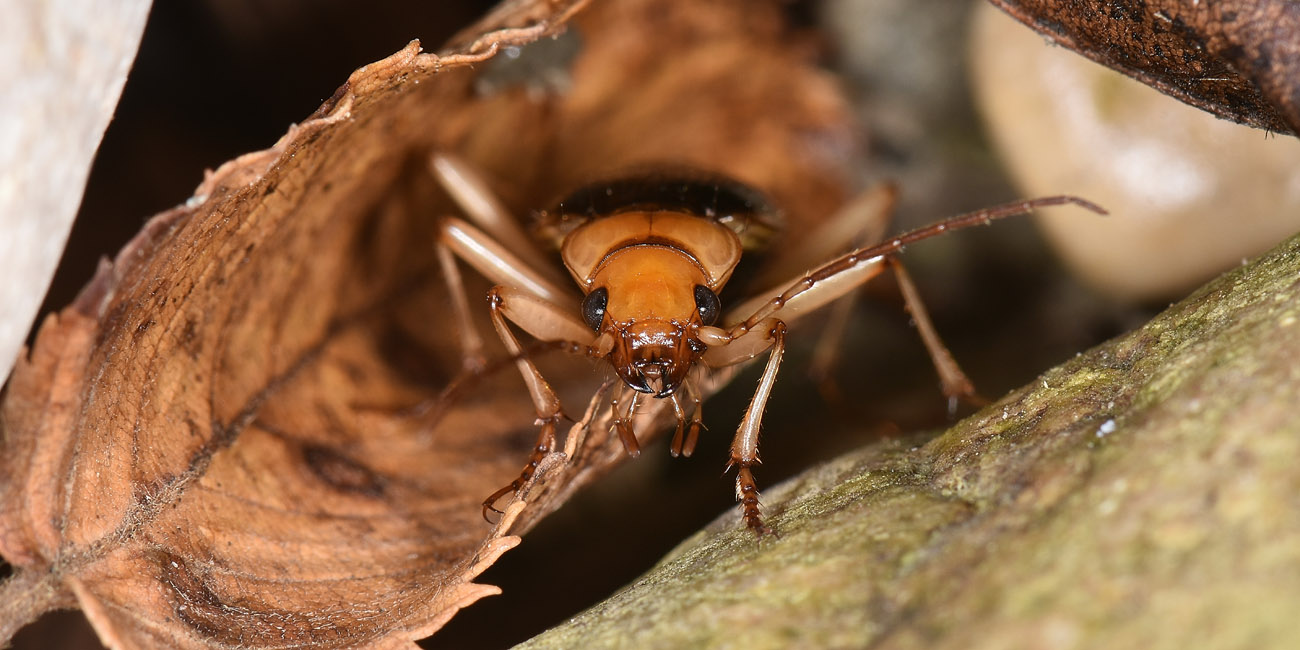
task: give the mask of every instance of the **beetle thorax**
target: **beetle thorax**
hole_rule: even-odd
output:
[[[665,398],[678,388],[706,347],[697,337],[702,314],[709,314],[708,326],[718,317],[717,291],[727,282],[743,251],[737,234],[715,221],[688,214],[669,211],[631,211],[595,218],[569,233],[561,248],[564,262],[587,296],[583,304],[583,319],[607,342],[608,359],[625,383],[636,390]]]

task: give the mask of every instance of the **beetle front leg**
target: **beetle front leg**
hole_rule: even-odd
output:
[[[488,515],[489,511],[494,512],[500,515],[503,511],[495,507],[495,503],[508,494],[515,494],[531,480],[542,460],[554,450],[556,445],[555,428],[558,417],[542,420],[538,438],[527,462],[517,478],[507,485],[499,489],[486,498],[482,504],[482,514],[485,520],[491,522]]]
[[[747,526],[759,536],[775,532],[762,522],[757,485],[751,467],[760,463],[758,452],[758,437],[764,409],[771,394],[784,353],[786,324],[778,319],[767,319],[750,328],[742,330],[734,337],[720,341],[705,354],[704,361],[714,367],[739,363],[770,347],[771,351],[757,389],[743,417],[732,444],[728,469],[735,465],[738,469],[736,493]]]
[[[507,494],[516,492],[532,479],[540,462],[556,448],[555,431],[556,424],[563,416],[559,398],[524,350],[508,323],[517,323],[536,338],[549,341],[568,341],[572,350],[587,350],[589,346],[577,342],[583,337],[590,338],[591,333],[582,323],[563,309],[524,290],[498,285],[490,291],[488,298],[492,322],[503,344],[516,360],[516,364],[527,386],[536,411],[540,429],[538,439],[525,466],[518,477],[508,485],[494,492],[483,504],[483,513],[486,520],[488,511],[500,513],[494,506],[495,502]]]

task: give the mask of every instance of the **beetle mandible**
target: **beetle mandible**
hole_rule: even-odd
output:
[[[724,177],[696,172],[636,175],[586,186],[539,215],[539,224],[558,244],[561,259],[583,295],[579,303],[548,270],[549,266],[531,238],[499,203],[470,166],[449,153],[434,154],[430,170],[476,226],[453,216],[440,221],[436,249],[461,327],[467,367],[482,367],[482,341],[473,327],[456,259],[461,259],[496,284],[488,294],[492,324],[527,385],[540,424],[538,442],[519,477],[483,502],[484,516],[502,496],[518,491],[533,475],[539,462],[555,447],[555,427],[563,415],[559,399],[510,327],[511,323],[541,341],[564,342],[569,350],[607,361],[624,384],[613,401],[613,427],[630,456],[640,452],[632,421],[643,396],[670,400],[678,421],[669,452],[690,457],[700,433],[700,393],[695,385],[695,373],[738,364],[770,350],[762,376],[733,438],[728,467],[737,467],[736,493],[746,525],[760,536],[773,531],[763,523],[752,467],[759,463],[758,437],[762,416],[784,354],[787,323],[844,296],[888,268],[896,272],[906,305],[931,355],[949,399],[974,394],[970,384],[940,342],[903,267],[894,257],[904,246],[935,235],[1050,206],[1073,204],[1103,215],[1105,210],[1077,196],[1055,196],[1005,204],[968,213],[836,256],[815,243],[789,261],[791,268],[811,268],[744,302],[725,315],[717,294],[730,278],[748,244],[762,243],[771,227],[772,207],[756,190]],[[827,223],[829,231],[842,231],[847,221],[859,232],[888,214],[859,200]]]

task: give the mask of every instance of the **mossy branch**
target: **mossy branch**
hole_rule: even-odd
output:
[[[1300,364],[1300,241],[1298,236],[1250,264],[1227,273],[1138,330],[1082,354],[936,437],[895,440],[868,446],[797,477],[767,494],[767,513],[782,537],[758,541],[729,514],[681,545],[652,571],[614,596],[523,647],[953,648],[1067,647],[1283,647],[1293,640],[1293,613],[1300,604],[1300,509],[1296,509],[1300,451]]]

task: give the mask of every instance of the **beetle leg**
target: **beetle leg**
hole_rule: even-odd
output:
[[[693,381],[687,384],[693,407],[692,414],[684,446],[680,449],[683,456],[690,457],[694,452],[701,430],[705,428],[702,421],[702,411],[703,397]]]
[[[713,347],[723,341],[740,338],[766,319],[777,318],[789,322],[847,294],[876,276],[887,267],[900,271],[898,275],[901,291],[941,379],[944,392],[948,397],[950,411],[954,409],[956,398],[963,397],[976,401],[973,386],[941,343],[908,275],[892,257],[906,245],[944,232],[988,223],[994,220],[1025,213],[1037,208],[1067,204],[1074,204],[1101,214],[1106,212],[1090,202],[1072,196],[1054,196],[996,206],[957,216],[922,228],[898,235],[886,242],[852,251],[786,284],[784,290],[765,292],[742,304],[727,315],[727,322],[735,323],[726,331],[715,328],[700,328],[701,340],[712,347],[704,359],[712,366],[727,365],[725,358],[742,356],[739,352],[715,353]]]
[[[505,286],[496,286],[489,293],[490,314],[495,329],[503,344],[516,360],[516,364],[527,386],[536,410],[540,427],[537,443],[520,475],[511,483],[493,493],[483,504],[483,512],[486,519],[488,511],[501,512],[494,507],[495,502],[508,493],[515,493],[532,478],[540,462],[555,449],[555,425],[563,415],[559,398],[528,356],[511,329],[507,320],[512,321],[538,339],[550,341],[568,341],[572,350],[587,350],[589,346],[576,342],[581,337],[590,338],[592,333],[586,326],[563,309],[523,290]]]
[[[729,467],[738,466],[736,493],[747,527],[759,535],[774,533],[772,529],[763,524],[761,520],[758,489],[750,467],[760,462],[758,452],[758,436],[763,413],[775,382],[776,375],[783,357],[786,325],[775,319],[763,333],[770,340],[771,352],[757,389],[743,417],[732,444]]]
[[[676,421],[676,425],[670,446],[670,454],[674,457],[680,456],[682,452],[687,423],[686,419],[685,410],[682,405],[680,390],[669,397],[670,402],[673,409]]]
[[[735,335],[715,328],[700,328],[705,335],[700,337],[710,348],[701,359],[710,367],[721,367],[740,363],[771,347],[771,352],[756,391],[743,417],[732,444],[728,468],[738,466],[737,494],[747,526],[759,535],[772,532],[761,520],[756,483],[750,467],[759,463],[758,450],[758,437],[762,416],[773,386],[784,353],[786,326],[780,319],[768,318],[750,327],[732,329]]]
[[[476,224],[489,233],[492,238],[523,259],[531,269],[553,281],[559,280],[548,274],[549,263],[546,257],[537,247],[533,240],[509,211],[502,205],[485,180],[472,165],[451,152],[434,152],[429,159],[429,171],[465,214]]]
[[[740,310],[753,310],[748,318],[732,326],[724,335],[733,340],[745,340],[747,333],[767,319],[774,318],[790,321],[846,295],[888,268],[895,271],[905,302],[940,377],[944,393],[948,399],[950,411],[954,410],[957,398],[976,399],[973,386],[942,343],[925,309],[915,286],[901,264],[890,254],[862,258],[852,255],[841,258],[790,283],[784,291],[773,297],[761,296],[741,306]],[[716,367],[731,364],[756,355],[762,351],[761,340],[735,349],[730,346],[709,349],[704,358],[709,365]],[[708,344],[708,337],[701,337]]]
[[[499,489],[486,498],[482,504],[482,514],[485,520],[491,521],[488,514],[489,510],[498,514],[504,513],[495,507],[495,503],[507,494],[514,494],[531,480],[542,460],[554,450],[556,444],[555,427],[558,417],[558,413],[556,417],[541,420],[541,426],[536,444],[532,451],[526,464],[518,477],[509,484]]]
[[[567,303],[572,297],[549,271],[549,264],[524,230],[494,195],[487,183],[467,162],[448,152],[435,152],[428,160],[429,171],[467,216],[487,232],[481,231],[463,220],[449,217],[439,221],[436,252],[451,295],[453,310],[460,325],[464,364],[471,371],[483,367],[483,342],[473,324],[465,294],[464,282],[452,256],[459,257],[493,283],[523,288],[538,297],[553,303]]]
[[[590,336],[590,331],[579,321],[560,308],[513,287],[497,286],[490,291],[488,298],[492,322],[502,342],[513,357],[526,384],[540,420],[544,421],[559,418],[561,411],[558,397],[532,361],[526,354],[507,322],[507,318],[520,326],[538,339],[550,341],[573,341],[578,336]],[[580,343],[575,348],[583,348]]]
[[[898,193],[897,187],[891,183],[881,183],[861,192],[833,215],[797,241],[793,247],[776,253],[776,258],[770,262],[756,281],[759,286],[774,287],[762,295],[773,296],[790,286],[791,282],[777,283],[845,252],[847,242],[854,246],[863,246],[879,241],[884,235],[889,225]],[[831,385],[829,379],[849,315],[856,301],[857,293],[849,288],[836,303],[835,310],[817,343],[809,373],[825,390]],[[758,306],[755,302],[733,311],[733,315],[749,316]],[[791,316],[783,314],[782,318],[789,321]]]
[[[775,339],[769,334],[778,319],[766,319],[751,327],[742,323],[729,331],[704,327],[697,329],[700,338],[709,348],[700,359],[709,367],[718,368],[734,365],[748,360],[762,353],[773,345]]]
[[[498,285],[489,290],[488,299],[490,310],[499,311],[502,318],[508,320],[538,340],[560,343],[569,343],[568,347],[572,353],[583,353],[592,345],[600,345],[599,337],[593,342],[594,332],[577,316],[564,307],[534,295],[526,290],[510,286]],[[521,354],[522,348],[515,350],[503,335],[502,340],[512,354]],[[503,319],[497,329],[499,335],[505,323]]]
[[[950,415],[955,413],[958,400],[964,399],[977,403],[983,402],[975,392],[974,385],[957,363],[940,338],[930,318],[917,289],[902,263],[893,256],[888,256],[886,260],[894,273],[904,300],[905,307],[912,317],[913,321],[940,378],[943,393],[948,399],[948,406]]]
[[[462,364],[465,370],[472,373],[479,371],[486,365],[485,357],[483,352],[484,342],[473,322],[468,303],[464,282],[454,258],[453,251],[439,242],[434,248],[449,292],[454,314],[459,325],[462,353]]]
[[[704,426],[702,420],[702,400],[698,393],[693,393],[693,400],[694,405],[692,417],[688,427],[685,443],[680,449],[681,456],[689,457],[693,454],[699,438],[700,433]]]
[[[785,288],[777,283],[841,254],[853,247],[868,245],[880,241],[884,236],[890,224],[898,194],[897,185],[882,182],[858,194],[834,214],[797,241],[792,248],[776,252],[776,257],[756,280],[756,286]]]
[[[464,221],[456,218],[444,218],[439,225],[439,243],[447,247],[458,257],[491,281],[497,284],[520,288],[537,297],[556,304],[566,304],[573,301],[572,294],[540,273],[487,234]]]
[[[483,342],[474,325],[466,296],[464,281],[454,258],[459,257],[494,283],[506,284],[523,288],[538,297],[554,302],[567,300],[565,292],[489,236],[460,219],[448,217],[440,221],[435,249],[450,294],[453,310],[460,327],[464,366],[471,371],[484,366]]]
[[[883,255],[866,256],[850,254],[820,268],[796,278],[784,285],[784,289],[763,293],[740,305],[730,313],[727,322],[733,322],[739,318],[745,318],[732,326],[728,332],[733,338],[739,336],[768,318],[777,318],[788,323],[849,293],[881,273],[886,267]]]
[[[819,226],[797,249],[801,254],[796,265],[790,272],[809,267],[842,252],[840,242],[851,241],[856,246],[863,246],[880,241],[884,236],[892,219],[898,193],[897,185],[890,183],[876,185],[860,194],[843,207],[824,225]],[[808,374],[828,399],[838,399],[838,389],[833,378],[834,370],[841,355],[842,345],[850,318],[861,295],[861,291],[851,291],[835,302],[817,341],[809,367]]]
[[[945,232],[987,224],[995,220],[1030,212],[1038,208],[1070,204],[1079,206],[1099,214],[1107,214],[1105,210],[1088,201],[1077,197],[1061,195],[1004,204],[974,211],[895,236],[884,242],[868,247],[853,250],[786,284],[781,292],[765,292],[742,304],[727,315],[726,322],[734,322],[743,317],[727,334],[734,339],[768,318],[777,318],[789,322],[843,295],[879,274],[887,264],[884,257],[897,253],[905,246]]]
[[[597,411],[607,403],[606,399],[610,391],[618,380],[614,378],[607,378],[593,395],[581,420],[574,425],[569,434],[565,439],[564,452],[567,458],[575,461],[581,453],[590,429],[590,425]]]
[[[841,393],[834,377],[834,372],[843,353],[842,346],[849,324],[862,292],[857,291],[849,293],[839,300],[833,303],[814,347],[807,374],[817,385],[824,399],[828,401],[841,401]]]

